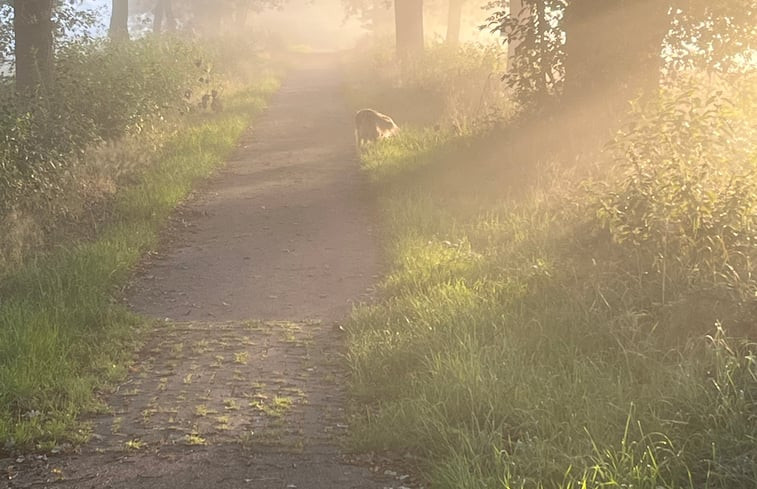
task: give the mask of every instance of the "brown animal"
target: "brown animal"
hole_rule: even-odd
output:
[[[395,122],[389,116],[376,111],[372,109],[362,109],[355,114],[355,136],[357,148],[360,149],[364,143],[386,138],[393,136],[399,132],[399,128]]]

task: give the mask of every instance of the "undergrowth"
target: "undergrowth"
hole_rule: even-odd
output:
[[[221,50],[216,41],[201,44],[178,37],[147,37],[123,43],[102,40],[76,40],[65,42],[56,50],[54,84],[36,97],[16,97],[12,78],[0,77],[0,225],[5,231],[0,237],[0,273],[22,263],[25,256],[52,245],[77,228],[87,233],[110,203],[116,190],[130,184],[150,162],[143,156],[160,148],[184,121],[203,116],[223,107],[224,101],[247,83],[254,83],[267,75],[266,61],[247,45],[235,40],[233,49]],[[214,92],[219,103],[212,104]]]
[[[360,49],[360,56],[349,59],[347,73],[348,83],[347,88],[349,99],[356,108],[370,107],[392,116],[400,126],[436,126],[444,131],[469,132],[476,126],[495,123],[512,110],[505,88],[500,82],[500,74],[504,67],[504,59],[500,48],[496,46],[465,45],[456,49],[443,43],[436,43],[422,53],[402,64],[395,60],[393,51],[386,45],[382,47],[366,47]]]
[[[263,109],[267,97],[277,88],[277,80],[260,61],[253,78],[246,80],[211,74],[208,58],[195,57],[190,47],[170,51],[174,63],[188,65],[186,79],[193,91],[182,84],[154,89],[171,91],[163,100],[144,100],[146,107],[133,106],[130,94],[109,118],[86,111],[103,109],[111,102],[93,99],[92,107],[72,105],[81,121],[91,117],[96,134],[80,134],[82,140],[67,139],[60,144],[75,144],[70,151],[51,146],[38,146],[49,151],[33,164],[42,164],[57,154],[52,172],[41,179],[20,178],[17,185],[10,181],[17,176],[11,171],[5,172],[3,203],[4,229],[15,232],[0,238],[21,243],[23,250],[5,261],[0,286],[0,452],[43,451],[84,441],[90,432],[81,415],[104,408],[96,393],[108,383],[123,376],[144,319],[137,317],[118,301],[120,292],[141,256],[156,245],[158,230],[172,209],[186,197],[193,184],[222,164],[253,117]],[[116,47],[84,53],[65,52],[77,58],[76,63],[86,63],[99,78],[114,75],[108,83],[127,84],[139,93],[146,84],[163,85],[173,72],[162,61],[153,66],[151,58],[136,63],[124,73],[94,72],[97,67],[120,67],[125,59],[144,47],[157,57],[169,53],[149,43],[172,43],[165,40],[145,40],[146,46]],[[199,105],[209,87],[223,92],[223,110],[212,111]],[[38,243],[28,245],[29,234],[43,233]],[[4,145],[7,150],[17,143],[33,144],[34,132],[29,139]],[[107,85],[89,96],[108,97]],[[47,187],[47,182],[56,189],[49,195],[36,195]],[[90,191],[96,181],[108,191]],[[57,221],[76,215],[64,225]],[[116,57],[112,64],[100,57]],[[83,90],[95,80],[84,80]],[[6,240],[4,252],[14,246]],[[141,79],[132,68],[143,70]],[[83,181],[69,178],[86,175]],[[113,128],[119,137],[108,135]],[[83,95],[74,101],[81,104]]]
[[[348,325],[352,391],[356,399],[353,442],[357,449],[409,451],[421,457],[426,477],[437,488],[599,489],[609,487],[648,489],[744,489],[757,487],[757,305],[755,269],[757,254],[757,185],[753,85],[745,83],[728,93],[709,92],[700,86],[669,89],[654,103],[637,109],[632,123],[618,135],[594,173],[569,171],[534,148],[502,153],[530,157],[516,160],[480,157],[493,148],[511,148],[535,138],[522,136],[516,128],[489,137],[406,130],[402,137],[381,141],[363,154],[363,165],[377,189],[390,271],[380,286],[378,303],[356,309]]]

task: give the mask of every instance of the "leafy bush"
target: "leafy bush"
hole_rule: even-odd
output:
[[[44,109],[69,110],[73,124],[44,133],[50,120],[33,118],[57,112],[40,110],[24,117],[38,124],[39,131],[1,133],[6,139],[3,148],[24,156],[25,145],[40,144],[38,153],[28,160],[31,167],[11,166],[27,173],[0,173],[15,200],[0,221],[0,454],[47,450],[68,442],[84,442],[90,433],[80,415],[104,408],[95,394],[123,376],[144,320],[131,312],[117,297],[143,254],[154,247],[168,214],[187,196],[198,179],[206,178],[225,162],[252,118],[264,110],[265,100],[278,86],[277,80],[267,72],[241,90],[225,91],[221,113],[201,113],[197,105],[210,88],[227,89],[230,85],[214,78],[207,62],[199,63],[201,51],[180,40],[145,39],[129,46],[71,46],[60,53],[59,68],[81,70],[69,79],[62,76],[56,92],[72,100],[53,100]],[[185,97],[185,87],[197,87],[190,98]],[[32,244],[56,245],[29,250]],[[59,223],[62,218],[75,218],[81,221]],[[26,139],[13,141],[14,134],[22,134]],[[68,120],[61,115],[52,120],[64,123]],[[1,161],[16,164],[17,157]]]
[[[82,207],[96,203],[91,175],[105,176],[114,185],[122,175],[123,167],[104,169],[98,166],[101,162],[91,160],[95,146],[150,132],[170,119],[190,111],[215,86],[209,58],[197,45],[177,38],[146,38],[128,43],[88,42],[67,43],[57,51],[54,87],[45,97],[33,101],[15,97],[11,84],[0,96],[0,221],[9,231],[6,236],[13,235],[20,221],[37,228],[36,235],[45,235],[61,219],[77,214]],[[0,265],[21,252],[12,250],[14,238],[10,243],[0,243]]]
[[[553,178],[545,178],[538,160],[482,162],[469,151],[484,140],[460,146],[450,135],[407,134],[401,139],[384,141],[363,154],[365,169],[382,184],[380,199],[391,271],[381,285],[379,303],[357,309],[348,325],[354,394],[361,403],[356,412],[354,442],[360,449],[410,451],[422,457],[427,477],[439,488],[598,489],[603,487],[749,489],[757,485],[757,438],[756,281],[755,207],[757,192],[754,125],[754,84],[744,79],[744,86],[726,87],[721,95],[698,83],[669,89],[653,104],[638,109],[631,124],[610,147],[613,158],[586,180],[558,170]],[[520,132],[499,134],[507,146],[521,144]],[[512,172],[512,168],[531,168],[527,173]]]
[[[671,305],[676,302],[690,308],[702,302],[704,293],[720,303],[717,312],[735,321],[747,321],[754,314],[757,283],[753,278],[757,247],[757,131],[754,124],[735,113],[734,104],[725,97],[722,90],[711,92],[688,84],[683,88],[665,90],[653,105],[637,111],[628,129],[621,133],[613,145],[618,158],[616,170],[621,177],[606,185],[596,196],[600,203],[597,213],[603,229],[607,230],[617,245],[619,253],[635,257],[633,268],[625,271],[638,277],[648,295],[646,304]],[[706,307],[714,307],[709,300]]]

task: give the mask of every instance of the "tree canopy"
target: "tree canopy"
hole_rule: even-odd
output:
[[[607,96],[628,100],[657,83],[666,67],[697,68],[727,72],[743,65],[745,57],[753,56],[757,34],[757,7],[752,0],[727,0],[716,2],[696,0],[523,0],[526,12],[510,12],[508,0],[498,0],[488,5],[495,11],[488,21],[493,31],[501,34],[506,42],[517,43],[521,46],[511,64],[513,68],[506,76],[507,82],[525,103],[538,103],[546,98],[580,99],[582,93],[615,92]]]

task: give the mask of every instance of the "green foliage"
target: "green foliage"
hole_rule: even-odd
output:
[[[510,11],[509,2],[495,1],[488,4],[486,9],[495,9],[486,21],[492,32],[501,35],[504,43],[518,47],[508,61],[508,68],[504,76],[504,81],[517,97],[519,103],[525,107],[532,107],[536,104],[544,104],[548,98],[560,94],[565,78],[565,33],[560,21],[567,4],[566,0],[527,0],[523,2],[525,10],[520,12]]]
[[[487,23],[492,32],[500,34],[504,43],[515,43],[517,47],[508,63],[508,71],[504,75],[505,82],[513,89],[520,104],[526,107],[543,106],[559,94],[575,75],[585,75],[586,79],[605,76],[603,73],[578,74],[569,72],[566,46],[574,39],[585,36],[592,40],[592,31],[613,33],[613,25],[600,25],[609,19],[613,22],[625,22],[624,14],[632,15],[639,2],[578,0],[571,2],[563,0],[524,0],[525,11],[511,13],[508,0],[493,0],[487,6],[494,10]],[[644,21],[637,24],[641,30],[663,23],[664,38],[651,52],[664,55],[665,72],[670,75],[685,69],[703,69],[723,72],[744,71],[744,59],[754,58],[754,40],[757,35],[757,10],[752,0],[727,0],[716,2],[697,0],[683,2],[675,0],[660,0],[657,11],[647,8],[644,12]],[[631,80],[641,68],[629,62],[624,68],[628,72],[615,74],[621,80]],[[599,57],[597,53],[608,47],[598,45],[594,51],[574,52],[573,56]],[[618,39],[614,47],[623,45],[624,39]],[[622,29],[615,28],[616,35],[622,35]],[[653,61],[646,58],[643,62],[654,65]],[[621,50],[616,50],[615,57],[623,54]],[[643,38],[646,32],[638,32],[639,37]],[[573,69],[579,64],[573,60]],[[653,14],[663,18],[650,18]]]
[[[149,38],[127,43],[87,42],[68,43],[56,52],[55,84],[46,96],[31,101],[15,96],[12,84],[0,96],[0,221],[9,231],[0,241],[0,267],[17,259],[23,248],[33,246],[67,220],[78,219],[84,209],[98,204],[127,178],[134,165],[111,165],[106,161],[93,159],[95,146],[104,147],[142,135],[149,139],[166,130],[179,118],[201,110],[198,105],[202,98],[221,85],[211,67],[211,57],[196,45],[176,38]]]
[[[352,388],[356,399],[354,444],[361,449],[410,451],[422,457],[427,477],[438,488],[598,489],[607,487],[745,489],[757,486],[757,424],[757,345],[754,216],[757,191],[753,106],[755,84],[744,79],[744,87],[720,87],[725,93],[687,86],[667,90],[655,103],[638,109],[633,122],[612,144],[613,168],[581,180],[564,171],[545,171],[544,162],[525,160],[484,163],[469,152],[488,140],[469,136],[466,141],[422,131],[382,142],[364,153],[363,165],[378,183],[390,272],[380,287],[378,303],[357,309],[348,325]],[[516,128],[500,136],[502,146],[512,147],[522,143]]]
[[[0,288],[0,452],[48,450],[65,442],[81,442],[89,435],[81,422],[81,414],[102,408],[95,395],[95,390],[120,377],[135,347],[135,334],[144,323],[114,298],[114,291],[121,289],[141,255],[156,244],[158,231],[173,208],[183,200],[197,180],[206,177],[225,160],[253,116],[262,110],[265,96],[277,86],[269,80],[227,99],[225,111],[218,116],[187,119],[179,131],[167,138],[162,148],[148,153],[149,166],[142,169],[135,182],[121,187],[114,197],[108,221],[94,240],[60,243],[53,252],[26,260],[24,265],[5,275]],[[146,152],[145,146],[139,146],[134,154]]]
[[[133,349],[138,326],[144,324],[115,299],[143,252],[156,244],[157,231],[171,210],[188,194],[193,184],[223,163],[251,118],[262,110],[265,97],[278,87],[259,56],[240,44],[220,56],[215,45],[208,49],[184,38],[148,37],[131,42],[117,43],[77,39],[57,46],[54,83],[49,92],[34,100],[15,96],[12,81],[3,77],[0,98],[0,442],[0,452],[49,449],[65,442],[81,442],[88,436],[80,415],[102,408],[94,391],[122,375]],[[209,103],[214,90],[222,100],[222,110],[214,110]]]
[[[0,185],[0,214],[4,215],[13,208],[32,203],[31,194],[43,199],[53,197],[61,182],[90,145],[140,131],[147,125],[160,120],[169,111],[186,111],[188,102],[185,97],[203,75],[203,55],[190,44],[170,39],[145,39],[137,42],[120,44],[79,43],[68,45],[57,54],[54,88],[46,97],[32,102],[14,97],[12,89],[2,94],[0,123],[0,164],[3,170]]]
[[[426,49],[421,56],[411,60],[403,68],[401,81],[404,87],[432,90],[443,102],[443,120],[449,122],[460,131],[467,131],[477,124],[498,120],[504,116],[507,109],[507,97],[498,77],[504,66],[501,49],[493,46],[487,47],[471,44],[453,48],[445,44],[436,44]]]
[[[55,2],[53,16],[54,34],[58,42],[65,42],[63,38],[74,39],[80,41],[89,40],[90,30],[96,23],[97,13],[93,11],[80,8],[81,0],[62,0]],[[0,1],[0,68],[6,63],[12,62],[14,50],[14,37],[13,26],[14,10],[12,1]]]
[[[752,0],[726,0],[715,2],[704,0],[693,0],[686,3],[686,8],[681,9],[674,15],[668,39],[671,58],[669,62],[670,67],[676,70],[691,69],[708,69],[723,72],[741,72],[745,69],[744,58],[754,57],[754,40],[757,36],[757,6]]]
[[[13,42],[13,33],[11,27],[12,23],[8,21],[4,22],[0,21],[0,66],[2,66],[11,58]],[[0,1],[0,19],[11,19],[13,10],[10,4],[4,1]]]
[[[744,314],[750,315],[757,286],[751,279],[757,242],[757,149],[753,143],[757,134],[754,122],[740,120],[733,112],[733,103],[725,98],[721,89],[710,93],[688,85],[686,89],[666,90],[653,105],[637,112],[627,130],[620,134],[613,145],[619,162],[616,172],[622,177],[599,192],[601,204],[598,215],[603,224],[620,248],[636,257],[634,268],[643,270],[644,281],[656,283],[659,293],[655,303],[680,300],[692,291],[719,289],[732,299],[725,302],[734,316],[745,306]]]

